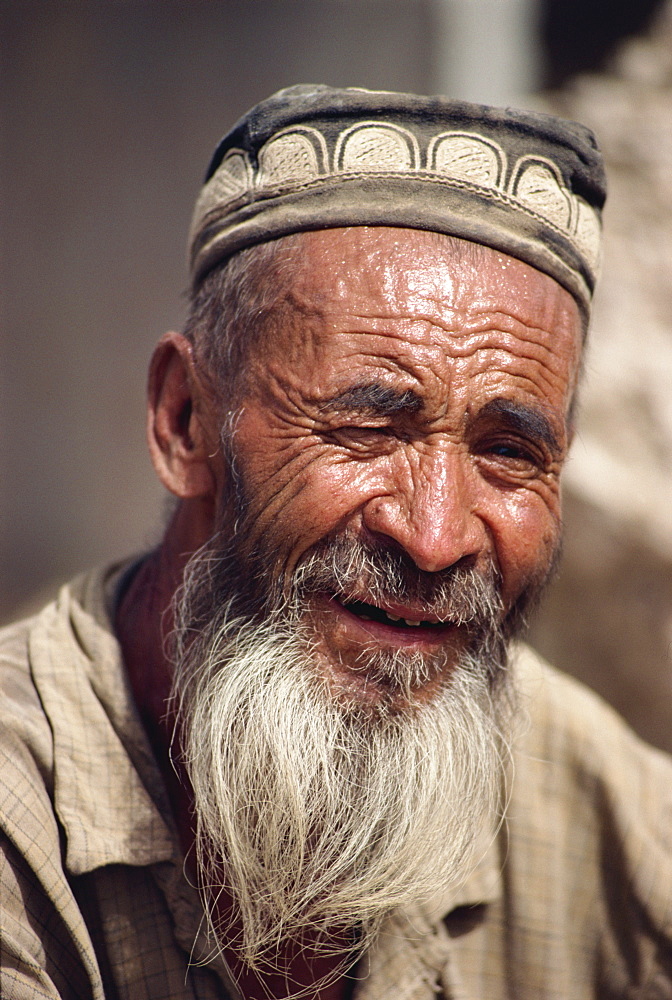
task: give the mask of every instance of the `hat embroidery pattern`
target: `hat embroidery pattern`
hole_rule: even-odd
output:
[[[258,169],[255,186],[257,189],[276,188],[280,190],[308,184],[327,173],[328,152],[324,136],[317,130],[308,126],[289,128],[277,134],[260,149],[258,157]]]
[[[410,131],[400,126],[369,121],[363,121],[342,131],[336,142],[334,158],[335,172],[345,173],[378,172],[402,174],[420,169],[420,153],[416,138]]]
[[[202,192],[199,200],[203,206],[216,204],[220,212],[244,196],[271,197],[286,191],[317,185],[328,179],[376,174],[402,177],[412,174],[424,180],[470,187],[485,197],[506,199],[519,210],[538,218],[562,233],[594,268],[598,265],[600,244],[600,222],[597,214],[590,205],[566,187],[555,163],[542,156],[528,155],[520,157],[509,171],[506,152],[498,143],[475,132],[444,132],[432,138],[428,146],[424,166],[416,136],[406,128],[386,122],[366,121],[344,129],[337,137],[331,161],[325,136],[313,126],[291,126],[269,139],[259,150],[256,172],[244,150],[230,150]]]
[[[501,187],[506,165],[506,159],[502,149],[497,144],[482,137],[476,138],[473,133],[447,132],[434,137],[429,144],[427,157],[428,169],[432,172],[488,188],[497,188]]]
[[[227,205],[232,203],[244,196],[253,185],[253,172],[246,153],[240,150],[235,149],[229,151],[224,158],[219,168],[207,185],[208,199]]]

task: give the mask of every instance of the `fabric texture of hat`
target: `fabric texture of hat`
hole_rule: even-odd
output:
[[[588,310],[599,266],[602,206],[606,195],[603,163],[592,133],[582,125],[539,113],[471,104],[442,98],[301,84],[278,92],[249,111],[218,144],[195,208],[189,240],[190,273],[194,288],[211,268],[239,249],[294,232],[355,225],[386,225],[436,231],[487,245],[520,259],[555,278],[573,294],[583,309]]]

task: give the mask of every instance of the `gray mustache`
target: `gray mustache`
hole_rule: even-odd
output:
[[[395,548],[377,545],[353,535],[339,535],[318,544],[299,565],[295,573],[294,588],[298,600],[318,591],[327,591],[346,599],[356,598],[375,605],[398,602],[410,604],[425,616],[460,624],[474,623],[482,626],[499,622],[503,611],[498,574],[493,568],[485,575],[472,566],[456,565],[434,573],[420,570],[403,551]]]

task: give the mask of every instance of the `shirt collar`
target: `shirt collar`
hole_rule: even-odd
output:
[[[502,892],[497,830],[484,831],[480,844],[482,852],[469,876],[458,886],[438,892],[428,901],[392,912],[384,923],[376,940],[360,962],[357,974],[356,1000],[380,1000],[393,995],[396,1000],[435,1000],[438,993],[453,996],[462,995],[455,987],[452,957],[453,946],[445,919],[455,909],[493,902],[501,896]]]
[[[66,868],[73,874],[81,874],[109,864],[147,865],[175,858],[179,853],[162,778],[135,706],[111,623],[110,598],[127,566],[89,573],[62,589],[56,602],[42,612],[30,637],[30,658],[35,682],[52,729],[54,744],[54,805],[66,837]]]

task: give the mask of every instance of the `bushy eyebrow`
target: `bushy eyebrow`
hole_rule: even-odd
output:
[[[383,416],[393,416],[401,413],[416,414],[424,408],[422,397],[412,389],[401,390],[376,382],[355,385],[319,402],[320,410],[346,411]],[[476,414],[476,421],[496,419],[499,423],[532,439],[545,443],[553,453],[561,455],[562,447],[549,418],[541,409],[501,397],[487,402]]]
[[[358,384],[320,402],[320,410],[345,410],[368,413],[380,416],[389,416],[401,413],[416,413],[423,408],[422,398],[412,389],[399,390],[376,382]]]
[[[496,418],[499,422],[503,422],[511,429],[524,434],[531,439],[543,442],[555,453],[560,454],[562,450],[561,445],[549,419],[542,410],[504,398],[497,398],[487,403],[478,411],[477,420]]]

